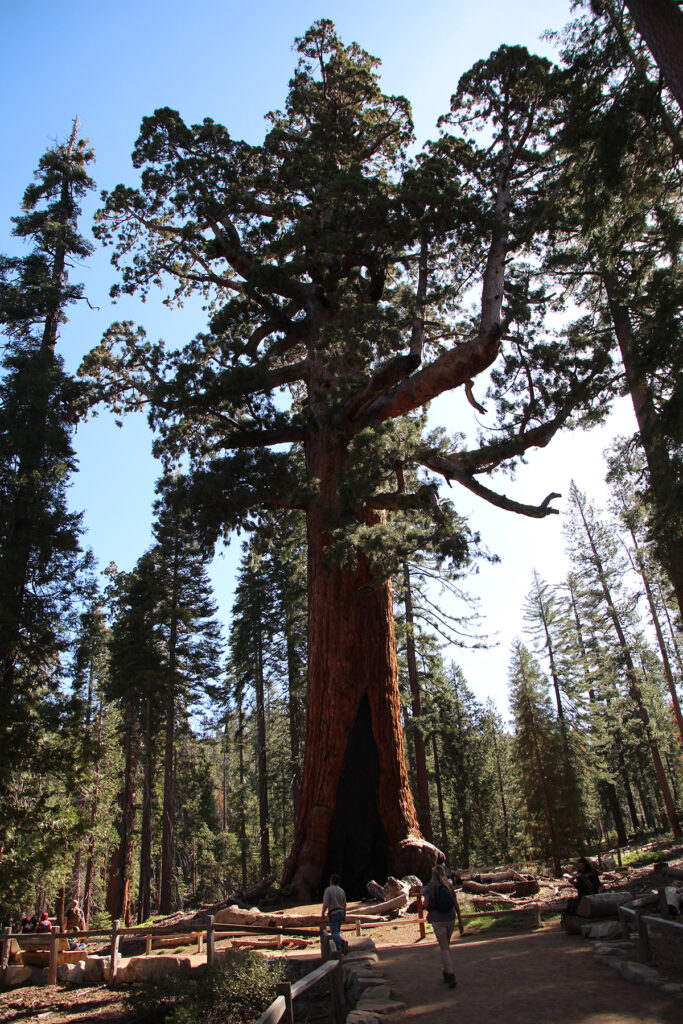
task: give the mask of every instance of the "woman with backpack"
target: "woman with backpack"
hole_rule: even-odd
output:
[[[437,864],[433,869],[430,882],[425,885],[423,891],[425,907],[427,911],[427,920],[432,926],[440,951],[443,969],[443,979],[449,988],[456,988],[456,982],[449,945],[455,923],[455,895],[450,881],[447,876],[445,865]]]

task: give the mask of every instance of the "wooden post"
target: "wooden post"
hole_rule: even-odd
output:
[[[288,1024],[294,1024],[293,1002],[290,982],[277,983],[276,989],[278,996],[280,995],[284,996],[286,1004],[285,1012],[281,1020],[285,1021]]]
[[[641,954],[645,963],[651,962],[652,958],[647,924],[642,920],[643,908],[636,908],[636,923],[638,932]]]
[[[336,965],[330,976],[330,984],[332,1016],[337,1024],[344,1024],[346,1017],[346,1009],[344,991],[344,982],[340,951],[336,951],[333,957],[336,961]]]
[[[151,954],[152,950],[153,938],[151,934],[146,934],[146,946],[145,955],[148,956]]]
[[[362,934],[361,922],[358,920],[356,920],[355,925],[355,932],[356,936],[361,936]]]
[[[214,916],[210,915],[208,920],[207,931],[207,967],[213,967],[215,963],[215,941],[214,920]]]
[[[542,928],[542,924],[540,904],[536,902],[531,905],[533,909],[534,921],[533,928]]]
[[[119,952],[119,940],[120,922],[118,919],[113,921],[110,946],[110,975],[109,984],[111,988],[115,987],[117,979]]]
[[[55,929],[50,934],[48,970],[48,975],[47,982],[48,986],[52,986],[56,985],[57,979],[57,971],[58,945],[60,937],[60,933]]]
[[[203,951],[203,946],[204,932],[198,932],[196,936],[197,940],[197,952],[200,956]]]
[[[11,933],[11,927],[4,927],[3,932],[2,943],[0,957],[0,979],[3,986],[6,986],[7,976],[7,971],[9,960],[11,945],[11,941],[9,937]]]
[[[617,862],[619,867],[623,866],[622,865],[622,860],[621,849],[618,845],[616,850],[617,856]]]
[[[464,935],[464,927],[463,920],[458,901],[455,891],[453,894],[455,910],[457,918],[459,932],[461,936]]]
[[[421,890],[416,894],[416,899],[420,940],[425,938],[426,936],[425,926],[423,912],[423,905],[422,892]]]
[[[320,925],[321,962],[326,963],[330,958],[330,937],[324,925]]]

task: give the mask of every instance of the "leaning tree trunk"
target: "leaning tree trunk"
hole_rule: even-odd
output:
[[[337,483],[344,470],[345,450],[323,426],[307,449],[309,475],[320,479],[320,503],[311,506],[307,513],[309,623],[307,733],[302,790],[293,846],[284,868],[283,882],[290,882],[300,896],[310,896],[331,871],[339,874],[350,895],[362,895],[369,879],[411,873],[426,877],[441,853],[421,838],[408,781],[401,725],[391,582],[374,579],[365,558],[359,555],[354,566],[338,566],[326,560],[330,509],[338,508]]]
[[[683,113],[683,17],[677,0],[626,0],[627,6],[638,30],[643,37],[679,106]]]
[[[622,358],[625,376],[631,397],[639,431],[641,443],[648,467],[649,483],[657,518],[666,517],[666,529],[658,530],[657,545],[660,559],[670,579],[677,601],[680,614],[683,620],[683,533],[670,513],[672,501],[671,483],[675,478],[675,471],[663,437],[651,389],[645,376],[638,364],[635,339],[629,309],[618,300],[618,282],[613,274],[603,270],[603,277],[615,333]]]

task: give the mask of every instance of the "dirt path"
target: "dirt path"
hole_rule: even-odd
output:
[[[416,944],[392,946],[377,942],[380,968],[392,987],[394,996],[408,1005],[384,1019],[395,1024],[420,1020],[418,1024],[443,1024],[444,1020],[457,1020],[457,1024],[532,1024],[682,1024],[683,1006],[679,1001],[654,989],[625,981],[615,970],[596,961],[590,945],[583,939],[566,936],[558,925],[549,925],[541,931],[490,934],[485,937],[454,937],[452,948],[458,986],[455,991],[447,989],[442,982],[440,958],[432,936]]]

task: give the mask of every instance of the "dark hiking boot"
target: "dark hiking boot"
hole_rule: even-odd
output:
[[[447,974],[445,979],[447,983],[449,988],[454,989],[457,984],[455,974],[451,973],[452,974]]]

